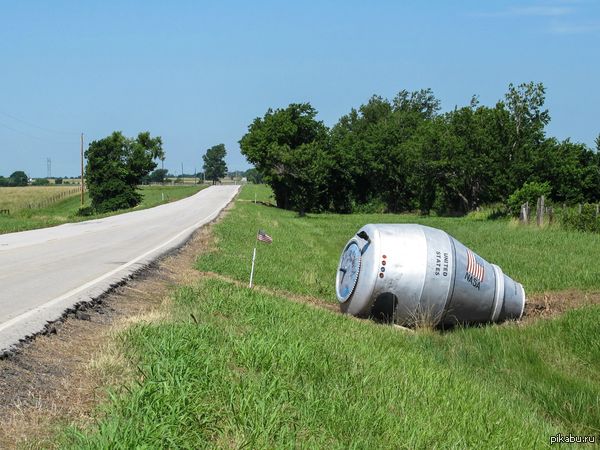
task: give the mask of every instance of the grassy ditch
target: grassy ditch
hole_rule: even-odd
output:
[[[594,435],[600,434],[600,347],[597,340],[600,308],[591,306],[572,311],[551,320],[539,320],[529,325],[516,323],[459,329],[444,334],[425,330],[409,333],[288,300],[285,292],[313,296],[333,302],[332,280],[341,247],[362,223],[384,221],[416,221],[442,227],[493,261],[512,267],[505,270],[534,290],[569,287],[599,289],[600,278],[590,279],[583,265],[572,265],[571,277],[557,280],[547,276],[545,268],[554,264],[581,263],[599,247],[597,236],[546,230],[537,232],[515,228],[507,222],[481,224],[458,219],[423,219],[412,216],[312,216],[303,218],[253,202],[255,187],[246,187],[227,219],[215,226],[216,248],[199,259],[198,268],[245,281],[256,229],[263,228],[275,238],[272,246],[260,244],[256,285],[273,288],[273,293],[245,288],[243,284],[206,277],[188,286],[175,287],[166,319],[136,324],[120,335],[120,347],[137,372],[137,378],[114,392],[110,402],[100,407],[97,424],[85,429],[71,427],[61,435],[61,445],[76,448],[201,448],[205,447],[250,448],[306,447],[311,448],[545,448],[556,433]],[[536,248],[540,240],[558,252],[554,259]],[[537,255],[522,274],[519,269],[526,265],[522,256]],[[262,201],[267,192],[259,189],[256,197]],[[588,249],[583,256],[575,256],[579,247]]]
[[[61,188],[53,187],[48,187],[35,189],[30,187],[16,188],[24,191],[9,192],[4,190],[9,188],[0,188],[0,195],[15,195],[15,199],[5,198],[5,202],[10,202],[15,212],[10,215],[0,215],[0,234],[59,225],[64,223],[95,219],[151,207],[181,199],[196,193],[205,186],[196,185],[192,186],[144,186],[139,189],[143,195],[142,202],[136,208],[118,211],[114,213],[84,217],[77,216],[76,214],[80,206],[80,196],[76,194],[45,207],[29,209],[26,205],[37,202],[48,192],[54,196],[51,192]],[[86,194],[85,205],[90,205]],[[39,195],[40,189],[43,193]]]

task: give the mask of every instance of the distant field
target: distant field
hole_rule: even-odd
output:
[[[443,228],[524,283],[528,292],[572,288],[600,290],[600,272],[593,258],[600,253],[600,235],[516,226],[510,221],[428,218],[411,215],[310,215],[301,219],[294,213],[269,207],[269,189],[248,185],[226,218],[214,227],[214,247],[198,259],[198,268],[218,275],[205,276],[190,285],[176,287],[162,319],[144,320],[120,334],[117,341],[132,373],[141,374],[107,401],[94,424],[84,429],[68,428],[61,438],[67,448],[110,448],[116,441],[121,447],[177,448],[545,448],[555,434],[597,435],[600,428],[600,347],[598,343],[599,306],[590,306],[547,320],[455,329],[444,333],[425,329],[410,333],[298,302],[298,296],[311,296],[316,303],[336,302],[333,287],[338,257],[347,239],[363,224],[371,222],[417,222]],[[259,227],[274,237],[272,245],[258,243],[255,289],[247,289],[252,250]]]
[[[114,213],[87,217],[80,217],[76,215],[80,205],[79,190],[75,188],[75,194],[44,207],[32,208],[22,207],[14,213],[8,215],[0,214],[0,234],[58,225],[69,222],[75,222],[124,213],[131,210],[122,210]],[[136,210],[147,208],[181,199],[194,194],[207,186],[199,185],[189,185],[159,186],[144,186],[140,188],[143,195],[142,203],[132,210]],[[36,196],[35,192],[56,192],[63,187],[25,187],[21,188],[0,188],[0,196],[2,196],[5,189],[21,189],[15,197],[30,199],[19,202],[12,200],[16,204],[22,204],[28,201],[37,201],[40,205],[40,194]],[[86,192],[85,205],[89,205],[89,200]],[[74,189],[66,187],[67,191]]]
[[[177,185],[178,184],[203,184],[202,178],[186,177],[182,178],[167,178],[164,183]],[[240,183],[240,178],[232,180],[230,177],[226,177],[219,180],[221,184],[229,184]],[[208,180],[204,180],[204,184],[212,184],[212,182]]]
[[[8,210],[13,214],[24,209],[35,209],[52,204],[71,196],[79,194],[79,188],[71,186],[59,186],[46,186],[4,187],[0,188],[0,210]]]

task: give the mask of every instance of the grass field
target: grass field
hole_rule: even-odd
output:
[[[410,221],[441,227],[502,267],[532,291],[571,288],[600,290],[600,278],[592,260],[600,249],[598,236],[556,231],[520,229],[508,222],[477,222],[464,219],[429,219],[412,216],[349,216],[325,215],[302,217],[253,202],[255,191],[259,200],[267,200],[268,190],[246,185],[232,212],[215,228],[216,248],[198,260],[198,268],[246,281],[257,227],[263,228],[275,238],[272,245],[260,244],[255,283],[272,289],[271,293],[220,279],[205,278],[189,286],[176,287],[165,319],[136,324],[119,336],[120,348],[139,376],[113,395],[99,411],[97,423],[85,429],[69,428],[62,434],[62,446],[77,448],[203,448],[208,447],[243,448],[544,448],[555,434],[600,435],[600,308],[592,306],[572,311],[551,320],[458,329],[444,333],[427,330],[410,333],[292,301],[288,297],[300,294],[314,296],[326,302],[334,301],[332,284],[342,244],[364,223]]]
[[[256,283],[336,301],[333,280],[342,248],[350,237],[363,225],[369,223],[419,223],[444,230],[488,260],[500,266],[504,272],[523,284],[527,293],[573,288],[588,290],[600,290],[600,267],[597,263],[597,256],[600,252],[600,235],[567,231],[556,228],[539,229],[534,227],[522,227],[510,221],[486,221],[463,218],[424,217],[413,215],[369,214],[337,215],[332,214],[312,215],[300,219],[297,214],[268,207],[253,205],[255,192],[258,200],[268,202],[270,190],[250,185],[243,190],[236,208],[236,223],[229,221],[215,228],[219,250],[200,259],[199,268],[226,274],[240,280],[247,280],[250,269],[251,257],[257,231],[260,227],[273,237],[275,244],[269,245],[259,244],[257,255]]]
[[[38,209],[43,205],[45,206],[78,194],[78,188],[73,186],[62,186],[54,186],[38,187],[34,186],[18,187],[4,187],[0,188],[0,210],[8,210],[12,215],[24,209]]]
[[[107,214],[88,217],[80,217],[76,215],[80,206],[80,196],[76,194],[45,207],[30,209],[25,206],[31,202],[38,202],[41,196],[51,196],[59,187],[21,187],[23,188],[0,188],[0,194],[4,199],[0,203],[4,201],[17,205],[17,211],[8,215],[0,215],[0,234],[58,225],[69,222],[74,222],[108,216],[112,214]],[[186,197],[197,192],[205,187],[200,185],[186,186],[179,186],[145,186],[141,187],[143,198],[141,203],[134,210],[147,208]],[[119,214],[130,210],[121,210],[113,214]],[[86,194],[85,204],[89,205],[89,201]],[[14,191],[6,191],[8,197],[4,197],[5,189]],[[74,190],[72,186],[66,189]]]

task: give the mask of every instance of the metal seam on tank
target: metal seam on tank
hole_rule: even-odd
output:
[[[494,264],[490,264],[494,272],[495,280],[494,294],[494,298],[491,310],[492,312],[490,319],[491,322],[496,322],[501,312],[504,301],[505,286],[504,285],[504,276],[503,272],[500,267]],[[501,284],[501,288],[499,287]]]
[[[425,257],[425,267],[423,271],[422,270],[423,275],[419,292],[418,293],[418,299],[417,308],[421,308],[421,303],[424,289],[426,281],[427,265],[427,257]],[[427,239],[423,226],[418,227],[418,229],[421,234],[421,236],[425,245],[425,255],[427,255],[428,244]]]
[[[376,290],[381,280],[377,277],[378,271],[378,265],[373,263],[373,271],[372,276],[375,280],[368,295],[364,310],[370,312],[373,306],[375,299],[373,294]],[[374,228],[376,238],[375,240],[372,236],[369,243],[368,241],[363,248],[367,246],[373,246],[372,250],[374,255],[373,259],[375,259],[380,252],[379,250],[380,246],[381,236],[380,229]],[[359,279],[361,274],[359,272]]]
[[[448,314],[448,308],[450,301],[453,297],[455,285],[456,275],[456,264],[457,266],[456,250],[453,238],[446,232],[445,232],[448,239],[450,243],[452,251],[452,268],[450,288],[446,299],[444,305],[442,317],[440,319],[440,323],[444,322]]]
[[[522,297],[523,297],[522,303],[521,310],[519,317],[519,319],[522,318],[524,311],[526,301],[526,297],[523,285],[520,283],[518,283],[521,289],[521,291],[523,295]]]

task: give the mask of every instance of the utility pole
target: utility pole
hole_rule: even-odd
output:
[[[185,180],[183,176],[183,161],[181,164],[181,175],[182,183],[185,184]]]
[[[164,172],[164,158],[165,157],[161,158],[161,168]],[[165,184],[165,180],[166,178],[164,173],[163,171],[162,184],[163,185]],[[164,194],[163,195],[164,197]]]
[[[47,178],[50,179],[51,177],[51,158],[48,157],[47,160]]]
[[[81,206],[85,205],[84,204],[84,162],[83,143],[84,135],[82,132],[81,134],[80,148],[81,164]]]

